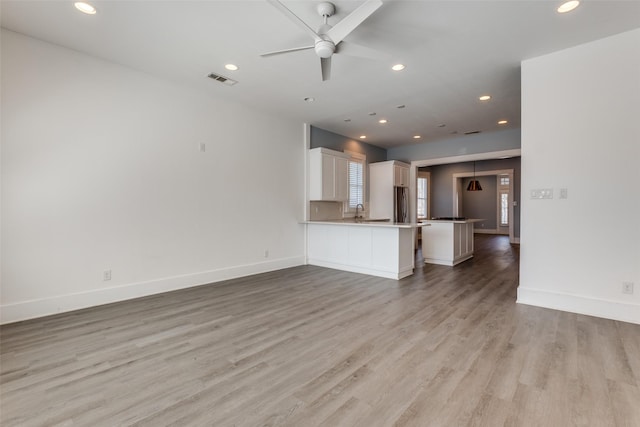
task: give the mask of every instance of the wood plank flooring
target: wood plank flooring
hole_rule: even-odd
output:
[[[640,326],[608,320],[515,304],[518,272],[518,251],[502,236],[477,235],[475,258],[453,268],[420,264],[413,276],[397,281],[309,266],[304,266],[0,327],[0,425],[5,426],[490,426],[640,426]]]

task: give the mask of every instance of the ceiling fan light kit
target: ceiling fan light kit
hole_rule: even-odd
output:
[[[365,20],[379,8],[382,4],[382,0],[368,0],[346,17],[334,26],[328,24],[328,18],[334,15],[336,10],[335,5],[329,2],[322,2],[317,5],[316,9],[319,15],[323,18],[323,22],[316,32],[306,23],[296,15],[281,2],[278,0],[268,0],[268,2],[304,31],[312,37],[315,45],[286,49],[267,53],[260,55],[264,57],[304,50],[313,49],[321,61],[321,73],[323,81],[329,80],[331,71],[331,58],[336,51],[336,47],[354,30]]]

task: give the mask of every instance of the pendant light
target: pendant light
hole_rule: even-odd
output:
[[[482,191],[482,188],[478,180],[476,180],[475,173],[475,160],[473,163],[473,178],[469,183],[468,188],[467,186],[467,191]]]

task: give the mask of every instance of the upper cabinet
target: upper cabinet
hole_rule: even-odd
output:
[[[394,187],[409,187],[409,175],[410,165],[397,161],[385,161],[369,164],[370,194],[369,208],[371,217],[378,218],[394,218],[395,212],[395,206],[394,202],[395,196]]]
[[[399,161],[392,160],[381,162],[373,163],[369,165],[370,175],[373,179],[374,175],[378,187],[409,187],[409,173],[410,165]],[[372,188],[375,186],[372,183]]]
[[[316,148],[309,150],[309,181],[310,187],[309,200],[314,201],[346,201],[348,198],[348,163],[350,156],[344,153],[324,148]]]
[[[394,161],[393,169],[394,177],[394,186],[403,187],[409,187],[409,165],[402,163]]]

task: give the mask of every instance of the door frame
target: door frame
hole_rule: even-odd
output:
[[[510,181],[509,190],[509,199],[512,205],[510,206],[509,213],[509,238],[512,243],[515,241],[514,230],[514,211],[512,201],[513,203],[514,192],[513,185],[514,169],[505,169],[501,170],[497,170],[454,173],[453,176],[453,216],[460,216],[460,212],[462,195],[464,190],[462,184],[464,178],[476,176],[494,176],[507,175]],[[499,224],[496,224],[496,235],[499,228]]]
[[[442,157],[418,160],[411,161],[410,174],[410,220],[417,223],[416,206],[417,168],[421,167],[432,166],[455,163],[460,163],[472,161],[489,160],[521,156],[521,149],[505,150],[472,154],[467,154],[455,156]],[[519,243],[518,238],[514,241],[510,239],[512,243]]]

